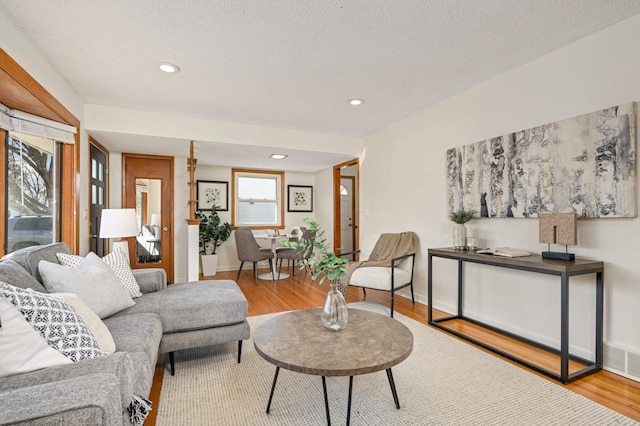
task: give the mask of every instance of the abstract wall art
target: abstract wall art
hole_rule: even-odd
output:
[[[636,103],[634,102],[501,136],[448,150],[446,159],[448,207],[450,212],[461,209],[475,210],[480,217],[537,217],[539,213],[576,213],[579,218],[637,217],[636,128]]]
[[[313,186],[292,185],[288,185],[288,212],[313,212]]]

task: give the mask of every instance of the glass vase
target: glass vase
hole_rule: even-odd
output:
[[[321,321],[324,327],[331,331],[341,331],[346,327],[348,320],[348,314],[347,305],[345,299],[338,289],[339,282],[331,282],[331,289],[328,293],[322,310]]]
[[[466,234],[467,236],[466,227],[464,224],[455,224],[453,228],[453,246],[455,250],[464,250],[466,247]]]

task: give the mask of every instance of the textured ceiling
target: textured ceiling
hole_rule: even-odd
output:
[[[358,137],[367,134],[484,81],[640,12],[640,0],[344,0],[265,0],[261,1],[215,0],[156,1],[146,0],[0,0],[0,6],[26,33],[86,102],[120,107]],[[159,62],[173,62],[183,70],[174,76],[158,71]],[[348,98],[363,97],[367,102],[358,109],[347,105]]]

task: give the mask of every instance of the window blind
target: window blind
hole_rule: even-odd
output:
[[[256,177],[244,176],[238,176],[237,180],[238,194],[238,223],[245,225],[278,225],[278,178],[267,176]]]
[[[55,140],[60,142],[73,144],[75,141],[76,128],[68,125],[9,108],[4,105],[0,104],[0,128],[9,131],[13,131]]]

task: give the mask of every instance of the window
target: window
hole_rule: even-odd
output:
[[[79,250],[79,202],[76,191],[78,167],[79,148],[77,131],[81,123],[74,115],[4,51],[0,48],[0,72],[3,76],[3,88],[0,92],[0,108],[0,162],[5,168],[5,178],[0,180],[0,241],[0,255],[4,254],[3,248],[7,241],[8,210],[7,165],[6,132],[17,129],[26,135],[31,130],[36,131],[35,123],[58,130],[45,129],[46,134],[35,133],[41,137],[57,140],[55,147],[56,164],[64,166],[58,168],[58,190],[55,203],[56,209],[59,214],[53,230],[57,232],[54,241],[64,241],[75,254]],[[25,109],[16,116],[10,108],[13,104],[22,105]],[[30,121],[22,124],[22,129],[13,119]],[[52,122],[42,116],[58,121]],[[39,116],[28,117],[29,113]]]
[[[6,157],[6,201],[7,210],[5,214],[7,218],[6,231],[6,253],[28,246],[51,243],[58,237],[58,227],[59,209],[57,203],[60,198],[59,185],[58,147],[54,140],[10,131],[6,133],[5,147]]]
[[[233,179],[233,220],[234,226],[245,226],[258,229],[263,228],[282,228],[284,214],[282,198],[284,181],[284,172],[245,170],[232,169]]]

